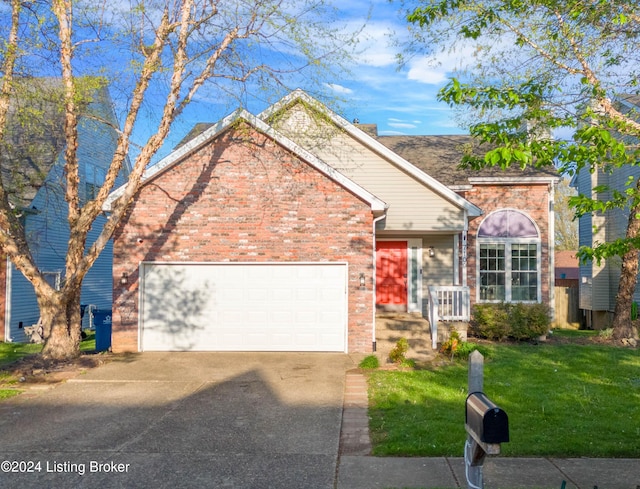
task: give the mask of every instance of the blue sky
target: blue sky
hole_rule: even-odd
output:
[[[451,56],[443,56],[435,61],[422,57],[413,58],[403,68],[398,65],[397,55],[401,48],[393,45],[393,40],[406,35],[408,24],[399,12],[398,5],[386,0],[336,0],[341,21],[348,30],[360,31],[358,53],[350,74],[339,77],[327,77],[323,89],[329,98],[341,99],[333,109],[348,120],[358,119],[362,123],[376,123],[380,135],[437,135],[466,133],[455,122],[454,113],[447,104],[437,101],[437,93],[446,83],[455,61]],[[186,112],[183,119],[174,127],[162,154],[176,144],[196,122],[215,122],[237,108],[228,106],[222,111],[218,93],[214,91],[209,99],[205,89]],[[254,101],[246,108],[257,114],[269,104]],[[303,89],[309,89],[303,85],[298,85]]]
[[[401,49],[392,45],[391,40],[406,37],[407,23],[398,11],[398,6],[386,0],[374,0],[370,3],[362,0],[351,0],[341,3],[339,8],[349,22],[358,25],[365,21],[368,12],[371,7],[371,17],[367,22],[361,37],[363,52],[358,58],[359,63],[353,68],[353,78],[331,81],[331,87],[348,100],[341,115],[350,120],[357,118],[363,123],[376,123],[380,134],[390,135],[401,134],[413,134],[436,135],[466,133],[455,122],[454,114],[448,105],[437,100],[437,93],[448,81],[448,76],[455,65],[457,59],[450,55],[436,55],[435,59],[424,57],[415,57],[407,62],[406,66],[400,67],[395,56]]]

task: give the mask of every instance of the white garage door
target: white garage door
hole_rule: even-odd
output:
[[[347,264],[325,264],[291,263],[285,264],[145,264],[141,266],[142,288],[140,347],[145,351],[346,351],[347,311]]]

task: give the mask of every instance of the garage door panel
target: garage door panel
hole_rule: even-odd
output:
[[[347,264],[143,264],[141,346],[142,350],[259,351],[346,351],[347,306],[346,282]]]

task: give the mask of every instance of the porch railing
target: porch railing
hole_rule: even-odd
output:
[[[462,286],[428,286],[428,319],[430,323],[432,342],[432,348],[437,350],[437,342],[438,338],[437,329],[439,320],[448,321],[469,321],[470,317],[470,301],[469,288]]]

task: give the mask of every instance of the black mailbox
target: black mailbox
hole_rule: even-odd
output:
[[[509,441],[508,417],[506,413],[489,399],[483,392],[475,392],[468,395],[466,402],[466,423],[469,429],[473,431],[482,442],[490,444],[497,444]]]

